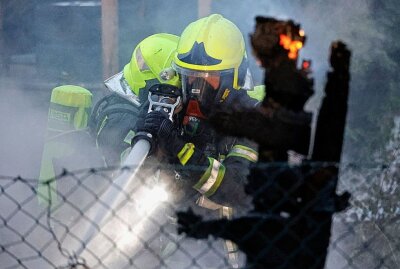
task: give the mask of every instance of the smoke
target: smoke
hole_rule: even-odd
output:
[[[88,80],[100,84],[101,80],[100,26],[100,7],[96,1],[73,1],[73,5],[66,5],[67,1],[46,1],[20,9],[24,5],[24,1],[18,1],[4,22],[6,47],[13,47],[19,38],[24,43],[29,43],[24,38],[28,34],[34,37],[30,45],[26,44],[21,51],[12,52],[14,56],[20,53],[33,55],[36,61],[37,69],[31,78],[27,78],[22,70],[15,69],[10,71],[13,78],[17,81],[33,80],[33,84],[27,83],[22,86],[12,83],[8,85],[2,83],[3,135],[1,150],[4,161],[0,163],[1,171],[15,173],[24,172],[30,165],[17,168],[22,161],[37,166],[37,160],[33,161],[33,156],[39,156],[43,138],[48,104],[51,87],[42,87],[37,85],[38,81],[50,81],[55,84],[79,84]],[[371,100],[372,93],[387,96],[389,83],[393,81],[399,68],[397,62],[390,52],[396,51],[395,38],[390,36],[396,18],[394,13],[388,11],[396,9],[396,0],[379,5],[374,0],[362,1],[314,1],[304,0],[295,2],[286,0],[277,2],[250,0],[246,1],[228,0],[212,1],[211,12],[221,14],[238,25],[246,38],[248,55],[252,55],[248,37],[254,28],[255,16],[272,16],[283,19],[291,19],[301,24],[307,35],[306,44],[299,57],[313,60],[316,93],[306,108],[313,111],[317,110],[326,78],[325,74],[329,67],[328,63],[329,47],[332,41],[340,39],[347,43],[352,51],[352,92],[349,109],[350,124],[359,125],[355,118],[367,108],[379,106],[367,103],[381,100]],[[179,35],[187,24],[197,18],[197,1],[120,1],[119,3],[119,29],[120,69],[129,62],[134,46],[142,39],[151,34],[162,32],[167,32]],[[376,64],[376,60],[385,70],[390,69],[390,73],[385,75],[386,81],[376,76],[364,77]],[[255,65],[254,57],[250,56],[251,68],[258,84],[262,83],[263,71]],[[22,18],[31,16],[35,19],[29,25]],[[351,143],[346,143],[345,152],[351,151]],[[380,85],[379,89],[367,88],[371,84]],[[16,40],[7,39],[12,30]],[[53,12],[48,17],[45,7],[50,8]],[[24,135],[25,131],[29,132],[29,144]],[[389,113],[397,108],[393,107]]]
[[[306,43],[300,54],[300,58],[311,59],[313,72],[315,80],[315,94],[308,102],[306,108],[316,114],[319,108],[324,86],[326,81],[326,72],[330,69],[328,59],[331,42],[339,39],[346,43],[352,52],[351,67],[351,93],[350,97],[343,158],[346,161],[356,160],[373,161],[374,153],[383,151],[385,144],[390,140],[390,131],[393,126],[393,119],[399,109],[398,77],[399,67],[399,46],[396,38],[398,31],[395,26],[399,21],[399,3],[395,1],[388,1],[383,2],[373,0],[363,1],[311,1],[307,0],[297,1],[223,1],[213,1],[213,12],[220,13],[237,24],[244,34],[248,42],[248,35],[254,30],[254,16],[271,16],[283,19],[291,19],[300,24],[308,37]],[[261,84],[263,75],[261,70],[255,66],[254,59],[250,57],[253,62],[252,66],[257,82]],[[246,49],[250,52],[249,44]]]
[[[36,1],[37,5],[26,8],[28,1],[20,0],[6,5],[12,12],[6,14],[4,24],[4,45],[1,59],[7,59],[9,70],[0,70],[0,122],[1,126],[0,145],[0,175],[21,176],[25,178],[38,178],[46,131],[47,116],[51,90],[54,86],[64,84],[101,83],[101,39],[100,6],[96,4],[86,6],[72,5],[51,5],[54,1]],[[372,139],[378,137],[382,145],[389,140],[390,128],[380,125],[379,119],[391,119],[399,110],[398,93],[399,53],[399,46],[396,39],[399,5],[396,0],[387,1],[383,4],[373,0],[338,1],[304,0],[298,1],[214,0],[211,9],[212,13],[219,13],[236,23],[246,38],[248,56],[251,54],[248,35],[254,30],[255,16],[271,16],[283,19],[291,19],[301,24],[308,38],[299,58],[312,59],[312,68],[314,72],[316,93],[307,106],[310,111],[317,111],[326,79],[325,74],[329,70],[328,55],[331,42],[341,38],[352,51],[352,76],[347,135],[343,157],[349,160],[374,153],[376,144]],[[158,1],[154,0],[142,1],[119,0],[119,55],[120,71],[129,62],[133,49],[140,40],[153,33],[166,32],[179,35],[185,26],[197,18],[197,1]],[[256,66],[254,58],[250,56],[251,67],[258,84],[263,80],[263,70]],[[28,191],[21,188],[13,193],[20,196]],[[96,88],[89,86],[98,100]],[[52,13],[46,7],[52,6]],[[1,208],[2,216],[6,207]],[[21,42],[25,46],[16,46]]]
[[[42,100],[51,97],[31,88],[22,86],[9,80],[3,79],[1,82],[0,114],[1,133],[0,146],[0,174],[3,175],[15,176],[19,175],[23,177],[34,178],[38,176],[46,129],[48,104]]]

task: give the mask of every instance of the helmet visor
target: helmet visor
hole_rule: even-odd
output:
[[[211,106],[218,102],[219,94],[221,87],[221,83],[222,79],[228,75],[232,77],[234,70],[210,71],[203,71],[187,69],[173,64],[174,68],[179,75],[181,79],[182,85],[182,89],[184,96],[184,100],[194,99],[198,101],[203,113],[205,113],[210,110]]]
[[[141,72],[147,71],[151,71],[145,60],[141,51],[140,47],[138,47],[135,52],[135,57],[138,68]]]

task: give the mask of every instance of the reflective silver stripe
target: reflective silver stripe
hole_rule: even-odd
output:
[[[247,156],[253,160],[256,161],[258,160],[258,154],[255,153],[249,150],[241,149],[243,148],[233,147],[231,151],[231,153],[235,153],[240,154]]]
[[[140,101],[138,96],[135,95],[133,90],[130,87],[123,75],[123,71],[120,72],[111,77],[105,80],[104,83],[107,89],[115,93],[133,103],[138,107],[141,105]]]
[[[239,252],[235,251],[231,253],[228,253],[228,256],[229,262],[232,268],[241,268],[239,267],[239,263],[238,259],[239,261],[238,253]]]
[[[196,204],[197,204],[202,207],[205,208],[212,210],[216,210],[222,208],[222,205],[219,204],[212,201],[203,195],[197,199]]]
[[[237,251],[237,247],[236,244],[229,240],[225,240],[225,244],[228,252],[230,253],[235,252]]]
[[[291,150],[289,150],[288,152],[287,150],[288,157],[288,161],[289,165],[300,165],[306,157],[306,156]]]
[[[231,207],[226,206],[222,206],[221,211],[221,216],[224,218],[231,219],[233,214],[233,211]]]
[[[200,187],[199,192],[203,194],[212,188],[212,187],[215,183],[217,179],[220,166],[221,166],[221,163],[214,159],[213,160],[212,169],[209,177],[205,183]]]

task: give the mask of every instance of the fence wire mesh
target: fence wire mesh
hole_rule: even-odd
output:
[[[246,268],[246,254],[235,250],[235,245],[230,241],[208,236],[203,240],[189,237],[184,233],[178,233],[177,229],[183,223],[178,223],[176,212],[185,212],[189,206],[208,223],[221,222],[220,210],[205,210],[196,207],[195,200],[191,195],[182,194],[176,176],[163,172],[165,167],[145,167],[129,187],[122,188],[112,182],[121,172],[132,169],[125,167],[112,169],[90,169],[71,172],[66,170],[54,179],[38,183],[37,179],[0,176],[0,249],[1,268],[197,268]],[[369,268],[384,269],[399,268],[400,240],[398,233],[400,226],[399,215],[400,211],[398,179],[396,170],[389,166],[371,168],[345,164],[341,170],[338,192],[346,190],[352,193],[351,206],[345,211],[334,215],[327,259],[325,268]],[[262,256],[288,238],[278,232],[270,231],[260,235],[267,237],[272,234],[272,238],[263,238],[265,250],[260,252]],[[241,224],[239,245],[253,236],[259,236],[265,222],[260,221],[247,230],[249,222]],[[290,235],[292,255],[283,258],[289,260],[308,247],[294,234]],[[250,220],[263,214],[250,208],[235,213],[234,219]],[[292,199],[291,194],[296,187],[281,188],[282,196],[275,206],[278,208]],[[316,229],[314,234],[310,233],[309,241],[318,240],[318,228],[326,225],[322,222],[312,224]],[[230,227],[218,226],[221,230],[213,233],[222,236]],[[318,255],[309,251],[309,259],[320,259]],[[119,194],[111,197],[107,193],[113,189]],[[306,202],[312,206],[316,204],[316,200]],[[280,268],[289,268],[283,262]],[[307,214],[305,210],[297,216]]]

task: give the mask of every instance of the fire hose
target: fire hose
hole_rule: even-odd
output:
[[[152,138],[151,134],[144,134],[148,137],[146,138],[139,139],[132,148],[130,152],[122,164],[121,174],[113,180],[112,187],[110,187],[99,197],[95,206],[91,209],[95,216],[89,220],[96,225],[92,225],[87,229],[82,238],[82,243],[80,247],[74,254],[79,257],[92,240],[100,231],[102,226],[110,215],[113,212],[123,203],[126,198],[124,194],[129,193],[130,185],[141,183],[135,178],[150,151]],[[165,84],[156,84],[150,88],[148,98],[149,104],[148,113],[155,111],[159,111],[167,115],[169,120],[173,121],[173,116],[176,109],[181,103],[181,90],[173,86]]]

